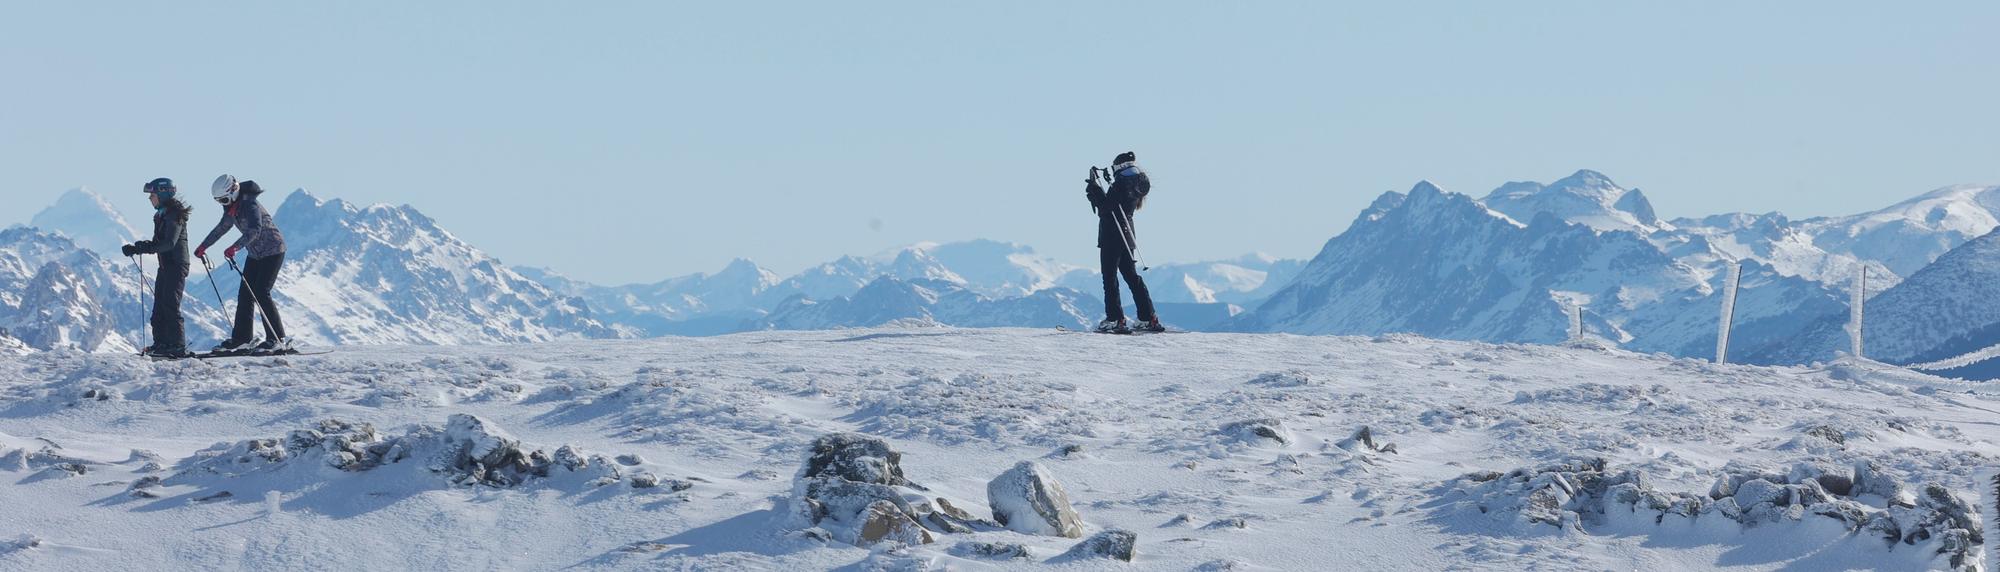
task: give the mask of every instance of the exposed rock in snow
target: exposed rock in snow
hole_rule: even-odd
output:
[[[799,478],[806,479],[829,477],[853,482],[894,486],[908,486],[913,484],[905,477],[900,464],[901,454],[890,449],[883,440],[852,433],[838,433],[824,436],[814,441]]]
[[[993,508],[994,520],[1012,530],[1028,534],[1077,538],[1082,536],[1082,526],[1065,489],[1043,466],[1032,461],[1022,461],[989,483],[987,489],[989,504]]]
[[[0,447],[0,470],[19,471],[35,471],[27,480],[65,479],[90,473],[94,462],[60,453],[61,448],[53,444],[49,444],[33,451],[22,448],[8,451]]]
[[[1293,440],[1281,421],[1275,418],[1259,418],[1237,421],[1223,425],[1219,430],[1221,434],[1246,442],[1255,442],[1261,440],[1269,440],[1281,444],[1288,444]]]
[[[886,541],[908,544],[927,544],[934,541],[933,533],[960,533],[994,529],[995,524],[977,520],[944,498],[930,499],[919,493],[924,489],[904,478],[899,453],[891,450],[883,440],[852,433],[836,433],[816,438],[797,477],[791,497],[791,517],[795,528],[814,527],[827,531],[833,539],[865,547]]]
[[[1120,529],[1109,529],[1093,535],[1075,545],[1053,561],[1074,561],[1100,559],[1111,559],[1129,562],[1134,559],[1137,539],[1137,533]]]
[[[1721,476],[1706,496],[1660,491],[1640,471],[1610,471],[1601,458],[1506,472],[1469,473],[1448,483],[1437,506],[1440,513],[1460,513],[1471,509],[1489,519],[1513,523],[1522,533],[1544,524],[1579,533],[1591,527],[1665,524],[1670,520],[1686,523],[1703,519],[1722,519],[1747,527],[1798,522],[1810,518],[1829,518],[1840,522],[1846,531],[1935,554],[1939,564],[1966,571],[1977,561],[1982,534],[1971,506],[1943,487],[1928,485],[1914,503],[1890,502],[1886,510],[1828,490],[1823,481],[1838,483],[1848,478],[1846,470],[1820,475],[1812,465],[1797,466],[1787,475],[1731,473]],[[1874,467],[1855,467],[1863,477],[1852,491],[1857,495],[1879,495],[1883,489],[1897,496],[1899,485]]]
[[[177,472],[164,481],[168,484],[201,483],[216,478],[235,478],[263,472],[318,465],[345,472],[364,472],[384,466],[413,460],[427,471],[453,484],[509,488],[551,476],[552,470],[575,475],[592,487],[618,483],[622,477],[615,463],[600,455],[585,457],[572,447],[564,446],[552,455],[541,450],[526,450],[518,440],[474,415],[453,414],[444,428],[418,425],[399,437],[383,437],[371,425],[326,419],[313,428],[297,430],[282,439],[256,439],[218,444],[182,461]]]
[[[34,549],[40,547],[44,542],[41,538],[28,534],[22,534],[8,540],[0,541],[0,556],[6,556],[13,553]]]
[[[1316,384],[1306,372],[1296,370],[1289,371],[1264,373],[1250,380],[1250,384],[1276,388],[1305,387]]]
[[[1031,551],[1024,545],[1016,543],[978,542],[960,542],[952,547],[949,552],[954,555],[966,558],[1001,560],[1027,559],[1032,557]]]
[[[1336,446],[1349,450],[1356,450],[1379,453],[1397,453],[1395,444],[1385,442],[1378,444],[1374,435],[1369,427],[1363,426],[1348,438],[1336,443]]]

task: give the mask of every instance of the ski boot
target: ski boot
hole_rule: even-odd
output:
[[[1135,331],[1149,333],[1158,333],[1167,331],[1163,324],[1157,318],[1149,320],[1141,321],[1137,326],[1133,328]]]
[[[247,354],[255,349],[255,344],[251,341],[245,341],[229,340],[221,343],[209,352],[210,355],[226,356]]]
[[[1099,323],[1094,330],[1099,333],[1130,334],[1132,331],[1124,319],[1111,319],[1107,318]]]
[[[172,349],[162,349],[150,345],[142,355],[156,359],[181,359],[194,357],[194,354],[188,351],[184,348]]]
[[[280,339],[267,339],[253,348],[253,353],[261,355],[283,355],[297,352],[293,345],[291,339],[287,338]]]

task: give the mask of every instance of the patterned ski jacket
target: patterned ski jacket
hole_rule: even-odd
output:
[[[254,181],[241,181],[240,185],[239,198],[227,207],[222,218],[197,249],[202,250],[214,244],[233,226],[242,234],[233,245],[248,251],[249,258],[260,258],[285,253],[285,244],[282,232],[275,226],[272,215],[257,200],[263,191]]]

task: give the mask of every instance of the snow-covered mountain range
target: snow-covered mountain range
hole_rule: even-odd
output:
[[[946,325],[1046,326],[1094,323],[1099,316],[1101,279],[1097,271],[1039,255],[1028,245],[990,240],[916,244],[868,256],[844,256],[784,278],[745,259],[737,259],[716,273],[681,276],[650,284],[602,286],[571,279],[549,269],[525,268],[519,272],[561,293],[582,298],[601,319],[650,335],[703,335],[771,328],[800,329],[871,326],[894,320],[932,321]],[[1158,265],[1147,276],[1157,301],[1181,312],[1162,312],[1181,327],[1202,328],[1241,309],[1235,305],[1265,297],[1304,263],[1255,254],[1232,260]]]
[[[337,199],[323,200],[301,190],[291,194],[276,211],[275,220],[287,238],[287,259],[276,294],[292,336],[324,344],[432,344],[515,343],[581,338],[610,338],[625,335],[595,319],[583,301],[556,293],[452,235],[413,207],[380,205],[361,207]],[[226,271],[214,275],[226,291],[235,288],[237,276]],[[190,285],[191,292],[207,292],[207,285]]]
[[[71,349],[96,352],[135,351],[146,344],[141,328],[151,307],[150,296],[141,305],[140,269],[124,259],[103,256],[72,241],[67,235],[19,226],[0,230],[0,354],[28,349],[39,350]],[[216,307],[188,293],[183,299],[183,314],[190,317],[187,333],[192,344],[212,342],[221,330],[215,324],[201,321],[201,317],[215,315]],[[156,269],[149,264],[144,271],[148,297]]]
[[[1146,274],[1167,321],[1190,329],[1327,334],[1417,333],[1440,338],[1549,343],[1566,338],[1571,308],[1581,307],[1587,333],[1639,350],[1711,357],[1722,288],[1732,262],[1743,267],[1731,352],[1741,360],[1772,362],[1830,359],[1837,346],[1803,343],[1810,330],[1845,314],[1853,275],[1867,268],[1871,294],[1889,290],[1948,251],[2000,225],[2000,187],[1950,186],[1867,214],[1794,220],[1781,214],[1726,214],[1663,221],[1645,194],[1588,169],[1551,183],[1509,182],[1478,199],[1420,183],[1407,193],[1385,193],[1309,262],[1254,255],[1211,262],[1159,264]],[[312,343],[499,343],[584,338],[708,335],[760,329],[812,329],[914,322],[966,326],[1086,325],[1098,316],[1100,278],[1094,269],[1043,257],[1026,245],[988,240],[917,244],[867,256],[846,256],[784,277],[742,258],[717,271],[644,284],[604,286],[568,278],[553,270],[509,267],[459,239],[411,206],[359,206],[300,192],[293,193],[276,211],[292,247],[279,292],[293,330]],[[131,281],[91,247],[45,233],[20,230],[6,236],[11,290],[0,345],[45,349],[70,345],[90,349],[133,346],[142,316]],[[100,197],[76,189],[35,220],[66,236],[86,236],[114,247],[131,228]],[[1931,345],[1993,325],[1974,310],[1939,337],[1911,337],[1909,356],[1930,355]],[[189,289],[190,314],[214,311],[205,277],[196,275]],[[1897,298],[1884,299],[1869,320],[1898,320]],[[203,315],[189,319],[202,340],[221,330]],[[236,276],[222,269],[214,277],[227,296]],[[42,266],[60,257],[62,272],[42,273]]]
[[[1722,287],[1730,262],[1743,264],[1732,338],[1733,353],[1748,359],[1777,360],[1805,329],[1828,316],[1844,315],[1852,274],[1865,265],[1872,284],[1885,286],[1994,225],[1994,187],[1948,187],[1879,211],[1852,216],[1792,221],[1781,215],[1730,214],[1668,222],[1659,219],[1645,194],[1620,187],[1601,173],[1585,170],[1550,184],[1508,182],[1480,201],[1421,182],[1408,193],[1386,193],[1304,268],[1298,278],[1261,305],[1225,324],[1224,329],[1322,334],[1370,334],[1408,332],[1443,338],[1552,343],[1567,337],[1569,308],[1581,306],[1590,332],[1635,349],[1687,356],[1713,356]]]

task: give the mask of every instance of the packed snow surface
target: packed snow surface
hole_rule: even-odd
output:
[[[927,569],[1390,570],[1972,569],[1983,557],[1974,476],[2000,465],[2000,387],[1932,378],[1865,361],[1790,368],[1727,366],[1605,349],[1601,344],[1498,345],[1396,336],[1372,338],[1245,334],[1111,336],[1043,330],[921,327],[473,347],[347,347],[327,356],[164,362],[59,350],[0,360],[0,569],[486,569],[915,570]],[[1066,503],[1082,530],[1065,535],[1018,524],[1034,514],[1060,521]],[[1017,524],[1000,525],[995,503]]]

